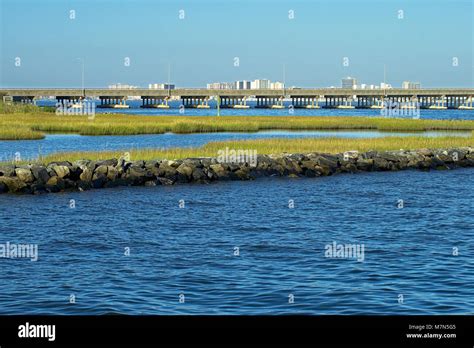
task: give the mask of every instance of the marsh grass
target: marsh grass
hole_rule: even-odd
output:
[[[444,148],[474,146],[474,138],[470,137],[424,137],[411,136],[407,137],[365,138],[361,139],[339,138],[269,139],[234,141],[211,142],[201,147],[193,148],[145,149],[118,151],[57,153],[43,157],[39,162],[46,163],[54,161],[74,161],[82,159],[99,160],[118,158],[128,152],[133,160],[172,159],[178,159],[198,157],[217,157],[218,151],[226,148],[246,150],[256,150],[258,154],[305,153],[313,152],[340,153],[345,151],[356,150],[361,152],[371,150],[384,151],[406,149],[437,148]]]
[[[55,111],[55,107],[40,107],[32,104],[22,103],[8,103],[0,102],[0,114],[26,113],[30,113],[43,112],[53,113]]]
[[[474,120],[429,120],[395,119],[367,117],[324,117],[289,116],[285,117],[257,116],[149,116],[114,114],[98,114],[91,121],[85,116],[62,116],[47,112],[0,113],[0,139],[11,139],[17,137],[16,126],[32,130],[30,135],[25,131],[25,139],[30,139],[32,133],[36,136],[41,133],[73,133],[85,135],[123,135],[158,134],[169,132],[184,134],[191,133],[216,132],[255,132],[265,130],[363,130],[396,131],[411,131],[416,132],[437,130],[456,131],[465,131],[474,130]]]
[[[41,132],[35,131],[27,127],[16,126],[12,127],[13,126],[4,127],[0,123],[0,140],[35,140],[44,138],[44,134]]]

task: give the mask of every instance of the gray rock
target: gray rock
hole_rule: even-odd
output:
[[[54,164],[51,166],[50,164],[52,170],[54,171],[59,178],[64,178],[68,176],[70,172],[69,167],[65,165],[60,165]]]
[[[88,166],[82,166],[81,168],[82,172],[79,177],[81,181],[87,182],[91,182],[93,174],[93,173],[92,169]]]
[[[196,181],[198,181],[207,180],[208,178],[207,176],[201,168],[199,168],[195,167],[192,173],[192,179]]]
[[[177,172],[187,177],[188,179],[191,178],[193,171],[196,168],[192,167],[189,163],[182,163],[176,170]]]
[[[119,173],[116,167],[112,166],[108,166],[107,169],[107,179],[111,181],[118,179]]]
[[[113,167],[117,166],[118,162],[118,160],[114,158],[114,159],[103,160],[101,161],[96,162],[96,167],[103,166],[107,167],[109,166],[113,166]]]
[[[45,189],[49,192],[59,192],[65,189],[65,184],[63,179],[58,176],[52,176],[48,181],[45,186]]]
[[[0,176],[0,184],[4,184],[8,189],[8,192],[15,193],[20,192],[25,188],[27,187],[27,184],[22,181],[18,178],[16,177],[12,177]]]
[[[390,169],[388,161],[384,159],[379,157],[375,157],[373,160],[373,165],[375,170],[380,171],[385,171]]]
[[[94,171],[94,175],[105,175],[106,177],[108,170],[108,165],[102,164],[103,165],[98,165]]]
[[[15,176],[15,165],[3,165],[5,166],[0,166],[0,176],[10,177]]]
[[[98,173],[94,173],[93,177],[92,178],[91,186],[94,188],[100,188],[104,186],[107,182],[107,176],[104,174]]]
[[[158,177],[156,181],[161,183],[161,185],[172,185],[175,183],[171,180],[163,177]]]
[[[210,166],[211,170],[215,173],[218,178],[225,177],[228,175],[227,171],[226,171],[222,165],[223,164],[213,164],[211,165]]]
[[[170,179],[175,178],[177,174],[176,168],[173,167],[166,162],[161,162],[163,163],[160,163],[157,174],[157,176],[162,177],[164,177]]]
[[[373,169],[374,161],[373,159],[367,159],[359,158],[356,163],[357,169],[361,170],[362,171],[370,171]]]
[[[30,169],[24,168],[16,168],[15,171],[16,176],[22,181],[26,183],[29,183],[34,181],[34,177]]]
[[[400,157],[400,156],[390,152],[381,152],[378,154],[378,158],[385,159],[383,160],[395,162],[399,161]]]
[[[0,181],[0,194],[3,193],[9,192],[8,191],[8,187],[5,183]]]

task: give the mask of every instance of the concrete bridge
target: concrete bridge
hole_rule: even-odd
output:
[[[0,97],[17,102],[33,102],[37,99],[44,97],[54,97],[59,101],[78,101],[88,98],[99,99],[101,104],[97,106],[114,108],[127,107],[126,103],[127,97],[142,97],[142,107],[168,108],[168,101],[172,98],[181,98],[183,107],[209,108],[208,102],[212,98],[216,99],[220,107],[227,108],[249,108],[246,103],[248,98],[256,98],[257,107],[274,108],[283,108],[283,99],[291,99],[292,108],[317,108],[321,107],[334,108],[382,108],[383,101],[397,102],[401,105],[413,105],[417,103],[421,108],[441,109],[452,108],[473,109],[474,93],[474,88],[398,89],[355,89],[327,88],[256,89],[252,90],[218,90],[199,88],[186,88],[166,90],[142,89],[45,89],[40,88],[28,89],[20,89],[0,89]],[[322,107],[321,102],[325,102]]]

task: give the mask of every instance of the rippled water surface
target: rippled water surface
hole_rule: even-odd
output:
[[[186,185],[170,187],[134,187],[34,196],[0,195],[0,243],[38,243],[39,259],[35,263],[25,259],[0,259],[0,314],[92,314],[115,313],[140,314],[279,314],[283,313],[330,314],[474,314],[474,169],[460,169],[451,171],[422,172],[372,173],[311,179],[268,178],[249,182],[224,182],[207,185]],[[325,257],[325,246],[334,242],[364,244],[364,261]],[[76,304],[69,304],[70,294],[76,295]],[[404,208],[398,210],[397,201],[404,200]],[[185,294],[185,303],[179,303],[179,294]],[[294,209],[289,209],[289,199],[294,201]],[[459,256],[453,256],[453,248],[458,248]],[[70,208],[71,199],[75,200],[75,209]],[[184,200],[184,208],[179,208],[179,200]],[[123,255],[128,246],[131,256]],[[294,295],[294,303],[289,303],[290,294]],[[398,303],[399,295],[403,295],[403,303]]]
[[[294,115],[303,116],[358,116],[381,117],[381,109],[328,109],[324,108],[316,109],[290,109],[291,101],[284,101],[285,109],[275,109],[255,108],[257,102],[253,101],[248,101],[249,109],[220,109],[220,115],[225,116],[290,116]],[[209,101],[210,109],[199,109],[187,108],[180,111],[181,101],[171,101],[169,109],[156,109],[140,108],[142,102],[135,100],[128,100],[127,103],[130,107],[129,109],[106,109],[97,108],[96,113],[117,113],[137,115],[161,115],[204,116],[213,116],[217,115],[216,101]],[[440,110],[421,109],[419,117],[423,119],[474,119],[474,111],[458,109]],[[57,101],[49,100],[43,100],[36,103],[41,106],[54,106]],[[96,100],[96,105],[100,105],[100,101]],[[405,117],[412,118],[411,113]],[[325,106],[324,102],[319,106]],[[353,103],[354,107],[357,104]]]
[[[349,138],[375,138],[393,136],[411,136],[415,135],[432,136],[470,136],[471,132],[441,131],[434,131],[418,133],[400,132],[356,131],[263,131],[254,133],[238,133],[232,132],[212,133],[178,134],[169,133],[163,134],[118,136],[85,136],[70,134],[49,134],[43,139],[38,140],[0,141],[0,161],[11,161],[19,154],[21,159],[36,159],[39,155],[43,155],[60,152],[115,150],[121,150],[126,151],[143,148],[199,147],[209,142],[216,141],[273,138],[317,138],[326,137]]]

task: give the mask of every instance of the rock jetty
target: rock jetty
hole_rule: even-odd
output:
[[[120,186],[145,186],[168,185],[188,183],[207,183],[226,180],[250,180],[262,177],[274,176],[289,177],[313,177],[326,176],[342,173],[350,173],[380,171],[395,171],[409,169],[431,170],[452,169],[459,167],[474,167],[474,148],[470,147],[463,148],[406,150],[382,152],[374,151],[363,152],[351,151],[338,154],[310,153],[300,154],[258,155],[256,165],[251,166],[247,163],[222,163],[216,158],[191,158],[180,160],[127,161],[123,158],[100,161],[82,160],[74,162],[52,162],[45,166],[36,164],[24,165],[0,165],[0,193],[16,193],[31,194],[104,188]]]

